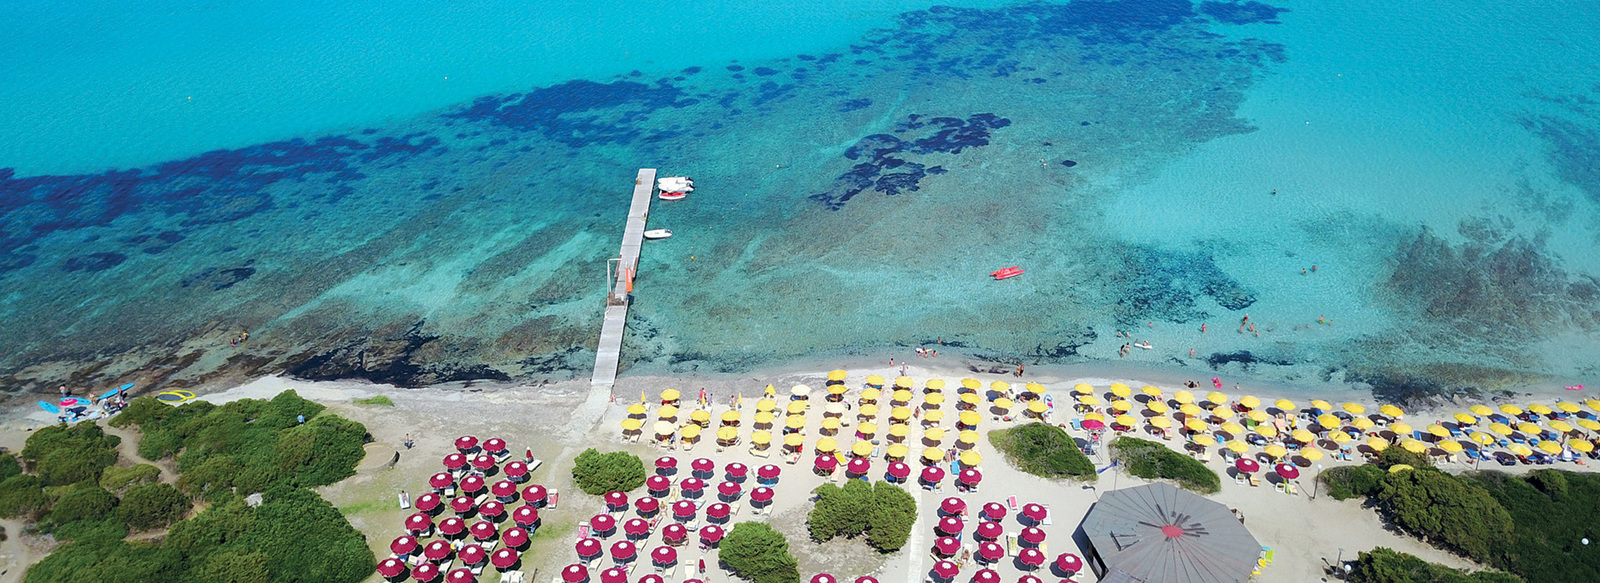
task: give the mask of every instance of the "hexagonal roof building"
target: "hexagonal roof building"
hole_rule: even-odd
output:
[[[1101,575],[1101,583],[1242,583],[1248,581],[1262,551],[1258,541],[1227,506],[1165,483],[1154,484],[1106,492],[1090,510],[1081,526],[1090,543],[1089,562]]]

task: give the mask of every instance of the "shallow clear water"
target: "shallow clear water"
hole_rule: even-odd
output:
[[[656,202],[650,224],[676,232],[645,251],[625,353],[634,371],[740,371],[799,355],[900,354],[937,341],[972,361],[1047,363],[1117,360],[1302,383],[1365,382],[1387,392],[1564,385],[1600,379],[1593,359],[1600,322],[1600,206],[1600,9],[1580,1],[1530,6],[1452,2],[1429,4],[1078,2],[932,9],[909,1],[844,12],[825,5],[651,3],[604,15],[579,5],[392,3],[334,9],[296,3],[261,19],[242,6],[174,3],[152,13],[112,19],[80,4],[40,4],[13,30],[6,73],[28,82],[4,88],[0,121],[29,131],[0,140],[0,212],[0,311],[11,324],[0,363],[19,384],[138,378],[175,381],[287,369],[307,377],[356,376],[409,383],[480,377],[587,375],[598,330],[606,258],[615,254],[633,171],[642,165],[695,176],[699,189],[684,202]],[[96,24],[52,52],[47,32],[87,18]],[[994,283],[986,273],[1009,264],[1027,267],[1025,277]],[[227,342],[243,328],[252,334],[242,347]]]

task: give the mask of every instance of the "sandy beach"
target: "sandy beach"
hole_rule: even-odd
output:
[[[983,457],[984,480],[978,493],[956,494],[949,479],[938,493],[907,485],[919,502],[921,517],[905,550],[880,556],[854,540],[817,545],[806,540],[804,525],[810,491],[825,481],[811,471],[828,366],[799,362],[794,367],[755,374],[703,376],[623,376],[611,392],[594,391],[583,381],[555,382],[536,387],[502,383],[455,383],[416,390],[359,382],[309,382],[271,376],[199,397],[216,403],[241,398],[268,398],[287,388],[329,407],[330,411],[365,424],[376,443],[356,476],[321,490],[369,540],[373,552],[383,559],[409,511],[398,508],[398,494],[420,495],[459,435],[505,438],[515,459],[527,451],[543,462],[530,480],[562,492],[560,508],[547,511],[522,564],[542,582],[577,558],[573,550],[580,526],[603,509],[599,499],[581,494],[571,483],[571,459],[586,448],[631,451],[650,463],[660,455],[673,455],[684,463],[705,456],[721,467],[736,461],[753,469],[770,462],[783,469],[772,508],[757,519],[770,521],[788,536],[804,576],[825,571],[845,580],[870,573],[887,583],[918,583],[933,565],[929,550],[938,504],[945,496],[960,495],[972,508],[1016,496],[1019,502],[1049,504],[1052,524],[1046,528],[1050,553],[1085,553],[1073,537],[1079,523],[1101,493],[1144,483],[1112,467],[1090,483],[1052,482],[1013,470],[985,438],[975,448]],[[1394,531],[1357,501],[1338,502],[1315,494],[1316,473],[1334,465],[1358,463],[1327,458],[1303,469],[1300,496],[1234,483],[1224,458],[1215,455],[1207,464],[1224,477],[1222,491],[1211,498],[1237,510],[1262,545],[1275,550],[1276,560],[1256,580],[1293,582],[1318,580],[1333,561],[1381,545],[1449,565],[1472,568],[1466,561]],[[1158,386],[1168,395],[1185,388],[1180,375],[1099,367],[1029,368],[1020,380],[1010,374],[975,374],[962,361],[913,358],[904,371],[921,388],[929,378],[944,378],[950,396],[963,378],[975,378],[987,386],[994,381],[1042,383],[1057,406],[1049,421],[1065,423],[1073,385],[1087,382],[1103,393],[1113,382]],[[719,449],[709,430],[690,452],[679,447],[667,454],[650,441],[661,390],[681,389],[686,421],[701,388],[710,394],[712,429],[737,393],[741,398],[740,445]],[[806,413],[806,455],[795,465],[785,464],[776,442],[767,457],[758,457],[747,446],[756,405],[767,384],[776,386],[782,404],[790,386],[804,384],[816,390]],[[11,539],[0,545],[0,559],[7,562],[0,583],[19,580],[22,568],[49,548],[48,543],[17,535],[19,525],[7,524]],[[1375,410],[1379,404],[1359,390],[1313,394],[1296,387],[1250,386],[1242,390],[1265,400],[1360,402]],[[19,450],[30,430],[55,419],[15,408],[0,429],[0,445]],[[842,364],[849,372],[847,402],[855,403],[867,375],[900,376],[900,361],[872,366],[864,360]],[[645,435],[636,442],[624,439],[621,422],[641,396],[652,405],[644,419]],[[1407,411],[1406,420],[1420,426],[1465,407],[1464,403]],[[729,581],[733,577],[715,568],[715,550],[705,553],[709,581]],[[980,433],[1017,424],[989,413],[978,428]],[[355,405],[352,400],[378,395],[391,397],[394,406]],[[683,564],[695,564],[699,554],[693,543],[683,548]],[[1022,575],[1008,561],[997,568],[1007,581]],[[950,431],[942,445],[954,442],[954,415],[940,424]],[[842,450],[853,442],[848,426],[837,437]],[[755,518],[748,502],[732,522]],[[1103,448],[1093,460],[1100,469],[1110,463]],[[874,459],[873,478],[881,478],[885,461]],[[906,440],[917,453],[920,426]],[[1563,462],[1557,468],[1582,471],[1592,468]],[[888,428],[888,405],[876,421]],[[641,549],[661,544],[658,531]],[[1452,472],[1470,468],[1456,463],[1444,467]],[[1230,398],[1241,396],[1222,378]],[[1181,451],[1183,439],[1164,442]],[[126,442],[124,460],[136,454]],[[1093,581],[1087,572],[1077,580]]]

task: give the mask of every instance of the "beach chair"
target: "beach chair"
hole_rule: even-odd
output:
[[[737,517],[742,509],[742,503],[737,501],[736,501],[729,504],[730,510],[730,518]]]
[[[1260,476],[1255,474],[1251,474],[1249,478],[1250,485],[1253,487],[1260,487]]]
[[[1045,510],[1044,517],[1041,523],[1045,526],[1049,526],[1053,525],[1053,519],[1051,511],[1051,506],[1048,504],[1042,504]]]
[[[1274,484],[1276,490],[1281,493],[1286,493],[1286,482],[1279,482]]]
[[[547,508],[552,509],[556,509],[559,498],[559,491],[554,488],[548,488],[548,499]]]
[[[1205,462],[1209,462],[1211,459],[1211,452],[1207,449],[1202,449],[1195,456],[1198,461]]]
[[[766,449],[761,449],[753,447],[749,450],[750,455],[761,458],[770,458],[770,448]]]
[[[1269,547],[1263,547],[1261,559],[1263,566],[1269,566],[1274,563],[1275,551]]]
[[[1298,495],[1299,493],[1298,486],[1294,484],[1290,483],[1285,485],[1285,490],[1287,494],[1294,495]]]
[[[1247,481],[1244,473],[1236,473],[1235,476],[1235,483],[1239,485],[1246,485]]]
[[[1007,504],[1011,512],[1016,512],[1019,507],[1016,496],[1012,495],[1007,498]]]

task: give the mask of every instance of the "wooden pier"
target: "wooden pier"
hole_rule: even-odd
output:
[[[636,179],[618,258],[611,260],[617,264],[613,269],[608,261],[608,291],[603,323],[592,378],[592,386],[609,388],[614,384],[620,360],[620,350],[625,330],[626,318],[643,241],[643,237],[657,173],[657,169],[640,169]]]

